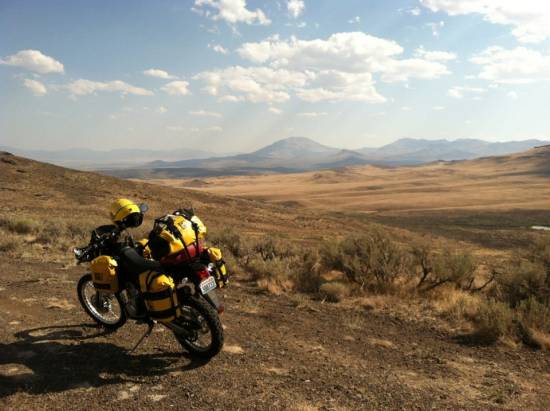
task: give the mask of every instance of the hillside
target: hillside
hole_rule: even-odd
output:
[[[517,237],[516,229],[528,229],[530,225],[548,224],[550,220],[550,145],[508,156],[492,157],[466,161],[446,162],[442,161],[420,166],[392,168],[382,168],[374,166],[361,166],[294,174],[204,178],[200,180],[203,184],[191,186],[198,191],[235,196],[277,204],[292,203],[294,207],[313,210],[337,211],[347,213],[368,213],[369,218],[404,227],[418,227],[428,232],[437,225],[446,231],[458,224],[461,228],[461,236],[465,234],[464,228],[477,230],[482,228],[468,223],[468,219],[486,227],[487,234],[494,237],[501,230],[514,229],[508,235]],[[186,187],[189,180],[160,179],[151,181],[159,184]],[[476,232],[471,237],[475,237],[480,233]]]
[[[440,140],[402,139],[390,144],[377,148],[365,148],[357,150],[344,150],[322,145],[310,139],[299,137],[291,137],[277,142],[253,152],[231,156],[174,161],[154,161],[139,167],[130,169],[104,170],[104,173],[124,178],[175,178],[288,173],[310,171],[369,164],[384,166],[411,165],[421,164],[441,160],[447,161],[480,158],[478,157],[504,155],[526,150],[545,143],[537,140],[501,143],[492,143],[480,140],[464,139],[454,141]]]
[[[44,150],[19,149],[11,147],[0,146],[0,151],[6,151],[23,157],[67,167],[81,169],[133,167],[142,165],[149,162],[153,159],[157,160],[172,161],[187,159],[194,159],[215,157],[215,154],[207,151],[186,148],[166,150],[154,150],[139,148],[134,149],[130,148],[126,149],[102,150],[82,149]]]
[[[294,200],[309,208],[333,208],[338,204],[338,209],[362,211],[439,208],[458,207],[521,207],[521,203],[536,204],[546,201],[547,190],[541,185],[550,175],[550,146],[545,146],[525,152],[506,156],[484,158],[466,161],[442,161],[420,166],[392,168],[382,168],[374,166],[362,166],[284,175],[225,177],[205,179],[201,190],[264,200],[273,202]],[[503,184],[510,187],[514,186],[517,192],[502,198],[497,195],[503,188]],[[185,186],[185,180],[159,180],[162,184]],[[533,187],[540,189],[541,197],[523,196]],[[322,199],[334,198],[336,194],[342,203],[329,202]],[[401,201],[400,194],[408,196],[406,202]],[[538,189],[532,194],[539,195]],[[421,205],[422,196],[426,201]]]
[[[0,153],[0,231],[2,235],[0,267],[0,409],[87,409],[101,406],[108,409],[236,409],[326,410],[463,408],[472,409],[544,409],[550,400],[550,386],[547,378],[550,362],[548,354],[520,348],[470,346],[462,344],[432,316],[407,309],[403,314],[382,308],[375,299],[349,304],[330,304],[300,295],[274,295],[260,290],[245,274],[239,272],[226,294],[227,310],[222,319],[226,334],[226,349],[209,363],[198,363],[181,354],[173,338],[159,327],[133,354],[126,352],[145,330],[131,322],[114,334],[106,334],[90,325],[75,296],[75,284],[86,268],[71,263],[70,246],[57,229],[65,227],[84,239],[87,228],[106,222],[106,206],[111,199],[122,196],[146,200],[151,206],[150,217],[191,202],[213,233],[235,226],[244,236],[266,233],[297,243],[308,243],[342,230],[362,232],[368,225],[360,220],[313,210],[301,210],[244,199],[222,197],[214,194],[127,181],[48,165]],[[50,224],[40,232],[51,236],[45,242],[30,233],[16,236],[22,242],[21,254],[10,254],[8,223],[18,221],[22,228],[32,224]],[[341,178],[334,172],[327,177]]]

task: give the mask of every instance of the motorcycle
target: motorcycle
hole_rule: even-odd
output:
[[[218,294],[215,273],[215,265],[199,257],[187,261],[176,256],[159,261],[143,257],[143,246],[136,243],[131,235],[125,229],[115,225],[105,225],[95,229],[87,246],[73,249],[77,264],[92,262],[100,256],[108,256],[115,260],[117,285],[115,292],[104,291],[95,284],[91,273],[83,275],[77,284],[77,292],[80,303],[84,310],[95,322],[109,330],[113,331],[123,326],[128,319],[147,324],[149,328],[132,349],[133,352],[151,332],[156,323],[171,329],[178,343],[192,355],[200,358],[209,359],[219,353],[223,345],[224,335],[219,316],[225,309]],[[179,315],[171,322],[156,321],[147,309],[144,296],[135,277],[148,270],[162,273],[170,276],[174,281],[178,304]],[[163,221],[157,218],[155,225]]]

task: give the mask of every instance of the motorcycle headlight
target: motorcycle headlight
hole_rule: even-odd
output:
[[[76,259],[80,259],[83,256],[84,252],[82,249],[78,248],[74,248],[73,251]]]

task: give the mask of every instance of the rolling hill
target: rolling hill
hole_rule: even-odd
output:
[[[429,140],[403,139],[379,148],[365,148],[357,150],[347,150],[329,147],[303,137],[291,137],[274,143],[251,153],[223,157],[195,159],[176,161],[154,161],[133,169],[103,170],[104,173],[125,178],[174,178],[229,175],[229,176],[244,175],[300,172],[369,164],[389,166],[422,164],[440,160],[457,160],[470,159],[488,156],[508,154],[529,149],[545,143],[538,140],[502,143],[491,143],[479,140]]]
[[[409,308],[396,309],[401,297],[388,300],[388,310],[379,299],[353,300],[348,304],[332,304],[298,295],[274,295],[257,288],[245,272],[237,272],[225,294],[226,310],[222,318],[226,336],[225,350],[207,364],[188,358],[170,334],[158,326],[135,353],[128,351],[143,333],[145,327],[130,322],[113,334],[94,327],[80,308],[74,286],[87,267],[73,265],[70,248],[87,237],[90,228],[107,222],[107,204],[121,195],[145,201],[152,207],[144,224],[150,226],[152,217],[182,205],[193,204],[212,232],[222,232],[233,226],[243,236],[273,235],[299,246],[339,233],[362,233],[370,223],[363,219],[309,208],[305,209],[140,182],[120,180],[113,177],[71,170],[0,152],[0,409],[13,410],[86,408],[98,403],[98,399],[115,408],[157,409],[167,407],[191,409],[283,409],[287,410],[344,409],[433,409],[499,409],[503,403],[510,409],[546,409],[550,396],[547,374],[550,358],[545,353],[517,347],[480,347],[463,344],[432,315]],[[366,178],[352,169],[299,174],[321,184],[338,199],[342,182]],[[529,156],[518,157],[518,171],[541,171],[521,169],[533,161]],[[489,160],[494,166],[504,163],[500,159],[478,160],[479,168]],[[533,153],[544,164],[547,152]],[[366,181],[372,192],[378,189]],[[273,193],[282,186],[272,185]]]
[[[264,201],[268,203],[288,205],[295,209],[321,210],[361,215],[365,218],[424,232],[438,231],[471,241],[507,247],[513,246],[531,225],[550,225],[550,146],[544,146],[519,153],[510,155],[459,161],[441,161],[423,165],[392,168],[364,165],[328,170],[321,170],[298,173],[254,176],[229,176],[194,179],[159,179],[150,181],[158,184],[192,188],[198,191]]]

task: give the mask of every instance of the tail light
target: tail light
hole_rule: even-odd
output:
[[[205,266],[199,270],[196,271],[196,274],[199,280],[202,281],[206,279],[210,276],[210,273]]]

